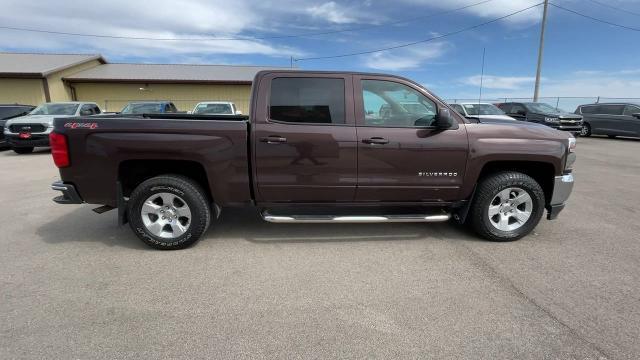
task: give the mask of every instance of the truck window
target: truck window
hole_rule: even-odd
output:
[[[270,105],[269,109],[270,119],[279,121],[295,123],[334,124],[345,124],[345,85],[343,79],[323,78],[296,78],[286,77],[273,79],[271,83]]]
[[[373,80],[362,80],[364,115],[365,113],[364,125],[369,126],[404,127],[420,127],[431,126],[437,114],[437,107],[433,102],[417,91],[405,85],[391,81]]]
[[[511,108],[509,113],[514,114],[518,114],[525,113],[527,112],[525,107],[523,105],[519,104],[513,104]]]
[[[580,112],[583,114],[597,114],[599,106],[593,105],[589,105],[591,106],[582,106]]]
[[[450,104],[451,107],[456,111],[463,116],[466,116],[465,111],[464,113],[463,107],[459,104]]]
[[[599,111],[600,114],[611,115],[622,115],[624,110],[624,105],[601,105]]]
[[[640,113],[640,107],[629,105],[627,105],[625,109],[624,115],[632,116],[634,114]]]

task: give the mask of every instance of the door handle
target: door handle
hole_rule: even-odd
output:
[[[366,144],[377,145],[381,145],[389,143],[389,140],[381,137],[374,137],[367,139],[363,139],[362,142]]]
[[[260,141],[269,144],[279,144],[286,143],[287,141],[287,139],[283,137],[276,135],[270,135],[272,136],[264,137],[260,138]]]

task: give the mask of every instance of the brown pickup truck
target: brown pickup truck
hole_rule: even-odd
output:
[[[454,219],[461,223],[469,223],[480,236],[493,241],[516,240],[528,234],[538,223],[546,210],[548,219],[554,219],[563,208],[573,186],[572,166],[575,159],[575,139],[570,134],[541,125],[509,121],[476,123],[465,119],[425,88],[405,78],[380,74],[294,71],[263,71],[253,81],[250,116],[192,115],[185,114],[113,115],[56,119],[51,138],[53,160],[60,169],[61,180],[51,186],[63,194],[53,200],[61,204],[99,203],[98,213],[117,208],[121,225],[128,221],[136,235],[150,246],[162,249],[184,248],[196,242],[225,207],[256,206],[266,221],[281,223],[309,223],[434,222]]]

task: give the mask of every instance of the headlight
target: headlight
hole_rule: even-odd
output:
[[[559,124],[560,122],[559,118],[547,117],[545,117],[544,121],[547,123]]]
[[[573,137],[569,138],[568,139],[568,148],[569,152],[574,152],[576,147],[576,139]]]

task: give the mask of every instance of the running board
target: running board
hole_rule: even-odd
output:
[[[264,220],[273,223],[394,223],[437,222],[444,222],[450,219],[452,215],[444,213],[433,215],[418,214],[396,215],[390,215],[356,216],[357,215],[347,216],[319,215],[270,215],[267,211],[263,211],[261,215]]]

